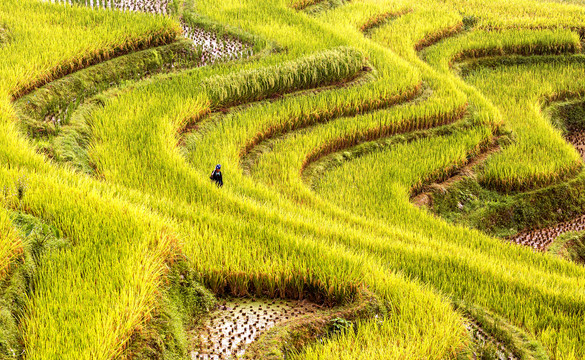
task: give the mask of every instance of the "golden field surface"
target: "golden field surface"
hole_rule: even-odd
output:
[[[547,110],[556,104],[579,101],[585,94],[585,8],[582,1],[492,0],[269,0],[74,1],[6,0],[0,1],[0,199],[0,359],[187,359],[199,348],[192,335],[198,321],[224,297],[310,301],[332,312],[278,327],[244,357],[278,359],[495,359],[502,354],[479,341],[468,323],[473,322],[518,359],[585,359],[585,270],[581,263],[515,244],[458,222],[448,221],[409,200],[435,183],[446,181],[480,156],[488,154],[468,178],[475,186],[511,202],[531,198],[529,209],[553,202],[556,219],[570,214],[555,201],[585,202],[583,156],[564,137],[575,128],[560,125]],[[208,177],[217,164],[221,164],[225,186],[217,187]],[[532,196],[549,191],[556,197]],[[334,332],[340,320],[347,327]]]

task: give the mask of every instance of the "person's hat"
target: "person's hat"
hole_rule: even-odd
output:
[[[221,169],[221,165],[219,164],[217,165],[216,166],[216,170],[220,170]]]

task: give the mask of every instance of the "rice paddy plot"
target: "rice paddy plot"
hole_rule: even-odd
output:
[[[583,161],[585,161],[585,132],[584,130],[581,130],[577,131],[572,131],[567,135],[566,136],[566,140],[572,144],[580,154],[582,157]]]
[[[246,348],[260,336],[276,326],[305,316],[319,313],[323,307],[305,301],[277,300],[233,299],[222,303],[210,313],[202,325],[192,331],[194,342],[199,349],[191,351],[191,359],[196,360],[229,359],[239,358],[245,354]]]
[[[71,5],[83,5],[95,9],[116,9],[124,11],[134,11],[147,12],[155,14],[161,14],[166,15],[168,12],[168,6],[171,0],[44,0],[46,1]]]
[[[463,166],[455,170],[452,176],[440,182],[435,182],[430,184],[424,185],[422,191],[414,196],[410,199],[413,204],[417,206],[427,206],[432,204],[432,193],[439,191],[445,192],[451,186],[456,183],[475,174],[475,167],[479,166],[484,163],[487,158],[495,152],[500,151],[500,146],[496,144],[492,144],[492,145],[470,160]]]
[[[542,251],[546,251],[547,249],[554,241],[558,236],[567,232],[577,231],[581,231],[585,230],[585,214],[579,217],[570,221],[560,223],[553,226],[542,229],[529,230],[522,232],[510,238],[509,240],[517,244],[528,246],[536,250]]]
[[[214,33],[201,28],[193,27],[183,23],[184,36],[194,42],[194,44],[202,49],[204,54],[202,58],[202,65],[212,65],[221,61],[245,58],[253,54],[253,49],[249,44],[245,43],[238,39],[234,38],[230,38],[225,36],[221,37]]]

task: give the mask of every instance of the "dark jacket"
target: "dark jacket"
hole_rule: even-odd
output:
[[[210,179],[216,182],[219,187],[223,186],[223,180],[221,170],[217,170],[217,169],[213,171],[210,177]]]

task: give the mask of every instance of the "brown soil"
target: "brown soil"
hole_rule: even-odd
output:
[[[271,328],[281,323],[298,319],[302,317],[320,312],[321,307],[315,304],[304,301],[280,300],[265,300],[240,299],[232,301],[225,302],[212,312],[202,326],[192,331],[195,349],[191,352],[191,359],[195,360],[228,359],[236,359],[244,354],[248,346],[262,334]]]

